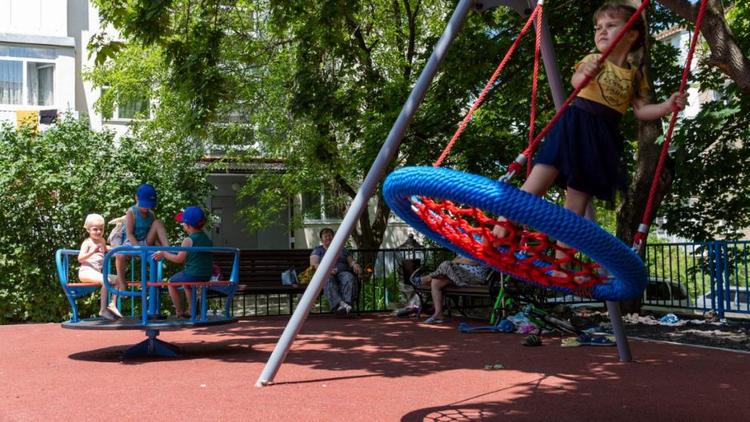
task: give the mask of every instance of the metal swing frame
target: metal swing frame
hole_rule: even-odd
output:
[[[483,12],[499,6],[507,6],[523,16],[527,16],[538,2],[533,0],[460,0],[409,96],[350,206],[329,247],[331,253],[327,253],[323,258],[307,288],[285,328],[255,385],[260,387],[272,384],[279,369],[322,289],[336,258],[343,248],[359,217],[367,205],[367,200],[376,193],[378,183],[382,180],[389,165],[396,155],[404,134],[424,98],[433,79],[450,46],[458,34],[469,13],[473,10]],[[545,69],[556,108],[560,108],[565,100],[565,95],[552,44],[549,28],[543,16],[542,22],[541,49]],[[623,329],[618,303],[607,301],[606,303],[613,326],[620,361],[627,362],[632,361],[631,352]]]

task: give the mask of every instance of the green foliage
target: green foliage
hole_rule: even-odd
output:
[[[746,98],[740,98],[732,85],[726,87],[723,101],[715,101],[705,104],[695,119],[685,120],[675,138],[677,167],[674,185],[662,207],[667,222],[665,227],[669,232],[694,240],[710,240],[718,236],[728,239],[739,239],[742,235],[742,230],[750,225],[750,174],[747,170],[750,166],[750,146],[746,141],[750,136],[750,101]]]
[[[58,283],[54,262],[54,251],[59,248],[78,248],[85,236],[83,225],[86,214],[100,213],[108,220],[123,215],[127,207],[133,204],[136,186],[145,181],[154,184],[159,194],[159,205],[156,212],[166,225],[174,242],[181,236],[172,216],[181,208],[189,204],[199,204],[208,192],[204,169],[197,166],[198,153],[183,146],[163,143],[161,139],[152,138],[134,139],[125,137],[116,142],[112,133],[90,131],[88,122],[67,116],[42,134],[37,134],[29,128],[16,129],[6,125],[0,128],[0,191],[4,200],[0,203],[0,221],[4,222],[0,235],[0,323],[24,321],[59,321],[68,314],[69,309]],[[82,314],[93,313],[93,308],[84,308]]]
[[[742,231],[750,225],[750,174],[747,170],[750,166],[750,145],[747,141],[750,130],[750,100],[738,90],[736,85],[727,81],[711,64],[704,60],[700,64],[693,80],[695,84],[707,90],[714,90],[718,93],[702,106],[700,113],[694,118],[682,122],[674,136],[676,168],[674,185],[664,202],[660,211],[667,221],[665,227],[671,233],[694,240],[708,240],[717,238],[738,239],[743,237]],[[727,19],[737,43],[746,52],[750,44],[750,6],[745,2],[733,2],[727,13]]]
[[[92,45],[103,58],[91,73],[96,85],[110,87],[98,106],[105,112],[118,100],[146,89],[157,104],[153,121],[143,123],[143,132],[179,143],[199,140],[226,154],[225,161],[283,160],[289,171],[282,173],[272,168],[249,180],[240,193],[254,202],[243,214],[251,231],[270,224],[291,195],[328,189],[339,202],[349,203],[374,159],[456,4],[439,0],[412,2],[341,0],[310,1],[288,0],[127,1],[95,0],[105,22],[114,25],[128,41],[127,48],[100,35]],[[734,177],[744,180],[744,147],[736,142],[745,134],[740,123],[747,114],[739,96],[716,68],[700,62],[696,80],[701,86],[727,92],[693,123],[685,122],[675,139],[678,176],[662,216],[667,216],[670,232],[697,239],[719,235],[736,236],[749,195],[739,185],[727,186]],[[484,14],[471,14],[445,59],[429,91],[405,135],[394,166],[432,163],[447,143],[467,109],[519,31],[524,19],[506,7],[498,7]],[[533,30],[521,45],[494,88],[454,148],[445,165],[497,178],[527,142]],[[593,12],[601,2],[553,2],[545,6],[564,86],[568,89],[573,64],[593,49]],[[678,86],[682,66],[674,48],[651,39],[650,78],[658,101],[667,98]],[[750,7],[741,2],[732,2],[727,16],[738,45],[745,48],[750,42]],[[651,35],[686,22],[656,2],[648,8]],[[629,112],[623,119],[626,146],[625,161],[631,175],[638,143],[637,124]],[[541,75],[538,104],[537,131],[552,116],[553,106],[545,75]],[[718,135],[722,119],[710,116],[730,113],[739,106],[734,132],[721,131],[722,148],[709,147],[711,136]],[[363,219],[371,225],[357,229],[361,232],[382,230],[388,213]],[[599,204],[598,214],[613,225],[613,204]],[[722,191],[731,205],[722,209],[706,202]],[[383,206],[380,196],[371,199],[372,206]],[[378,233],[361,238],[379,242]],[[552,200],[561,198],[560,192],[552,192]],[[701,198],[697,204],[684,198]],[[732,161],[718,159],[725,153]]]

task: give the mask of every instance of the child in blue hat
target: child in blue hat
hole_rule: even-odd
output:
[[[168,246],[166,230],[164,224],[156,218],[153,210],[157,204],[157,196],[155,188],[151,184],[145,183],[138,186],[135,197],[136,203],[126,211],[125,220],[125,228],[122,234],[121,245],[136,246],[152,246],[158,243],[160,246]],[[117,255],[115,263],[118,276],[118,288],[125,290],[125,266],[128,259],[127,255]]]
[[[170,277],[170,282],[210,281],[213,271],[212,254],[207,252],[195,252],[181,251],[176,254],[164,251],[158,251],[152,256],[156,260],[163,259],[178,264],[184,263],[183,270]],[[206,220],[203,210],[196,206],[189,206],[176,215],[176,220],[182,223],[182,227],[188,235],[182,241],[181,247],[213,247],[212,241],[202,230]],[[179,317],[189,318],[192,313],[190,297],[192,288],[184,286],[188,307],[187,312],[183,312],[183,306],[177,288],[169,286],[169,293]]]

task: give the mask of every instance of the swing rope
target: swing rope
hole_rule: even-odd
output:
[[[542,10],[540,7],[539,11],[539,15],[536,21],[535,32],[536,30],[534,58],[533,67],[532,88],[530,106],[529,140],[529,146],[533,142],[536,116],[536,107],[538,87],[539,67],[541,45],[542,19]],[[526,174],[527,178],[531,171],[531,161],[528,159]]]
[[[509,48],[500,63],[464,118],[439,157],[433,164],[434,168],[441,166],[443,162],[450,152],[455,143],[462,133],[475,112],[483,102],[487,94],[494,85],[501,72],[505,67],[516,50],[521,41],[528,31],[532,23],[537,16],[539,17],[537,24],[537,34],[539,34],[539,27],[540,27],[543,2],[544,1],[540,0],[523,27],[518,36]]]
[[[650,188],[648,199],[641,223],[634,237],[633,244],[633,250],[640,251],[645,243],[649,230],[649,224],[653,211],[656,193],[663,170],[674,129],[679,111],[673,106],[672,114],[667,132],[664,139],[659,158],[655,171],[655,176],[652,181]],[[685,92],[695,49],[702,25],[708,0],[701,0],[698,13],[687,56],[678,92],[682,94]]]

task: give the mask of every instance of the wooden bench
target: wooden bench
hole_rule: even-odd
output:
[[[238,288],[235,296],[247,296],[258,295],[262,296],[275,295],[284,295],[288,297],[289,311],[293,310],[295,299],[306,290],[307,285],[282,285],[281,278],[281,273],[291,268],[295,269],[298,275],[310,266],[311,249],[295,249],[291,250],[244,250],[240,251]],[[223,275],[228,269],[231,263],[216,256],[213,262],[220,267]],[[358,285],[357,293],[361,292],[361,281],[358,277]],[[358,306],[353,307],[358,310]]]
[[[293,286],[281,285],[281,273],[294,267],[298,275],[308,267],[311,250],[307,249],[297,250],[240,250],[238,289],[236,295],[261,294],[295,294],[304,292],[306,286],[302,285]],[[220,267],[223,274],[231,268],[231,262],[218,256],[214,258],[214,263]]]

